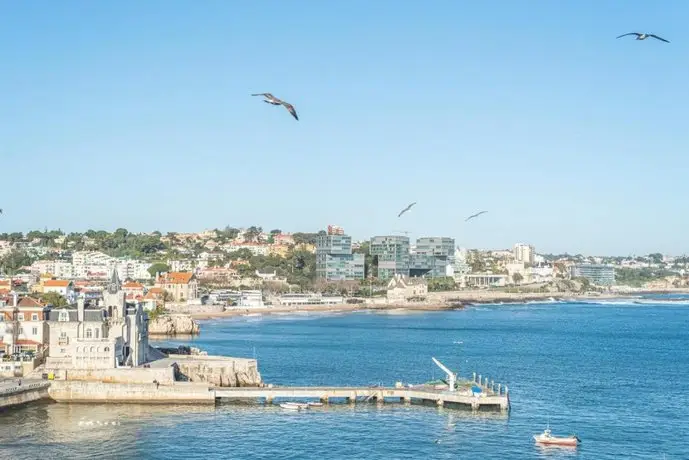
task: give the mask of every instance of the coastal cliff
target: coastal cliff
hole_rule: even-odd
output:
[[[205,383],[211,386],[224,387],[252,387],[261,386],[262,382],[256,360],[249,359],[202,355],[178,355],[172,354],[168,356],[175,360],[178,367],[178,380],[199,383]]]
[[[190,315],[182,314],[174,314],[170,315],[161,315],[149,320],[148,326],[149,334],[154,335],[192,335],[199,334],[200,330],[199,325]]]

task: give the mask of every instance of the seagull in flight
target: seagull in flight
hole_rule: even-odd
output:
[[[281,105],[285,107],[296,120],[299,120],[298,116],[294,107],[290,104],[286,102],[281,100],[270,93],[259,93],[255,94],[251,94],[251,96],[264,96],[264,102],[269,104],[276,105]]]
[[[417,202],[414,202],[410,204],[399,213],[398,216],[399,217],[411,209],[416,203]]]
[[[477,217],[483,214],[489,212],[487,211],[481,211],[477,213],[470,216],[465,219],[465,222]]]
[[[644,40],[650,37],[660,40],[667,43],[671,43],[669,41],[656,35],[652,34],[641,33],[635,32],[629,32],[631,33],[624,34],[617,37],[617,39],[618,39],[622,37],[633,35],[637,36],[636,40]]]

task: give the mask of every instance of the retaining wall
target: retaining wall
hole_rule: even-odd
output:
[[[177,382],[171,385],[161,385],[157,388],[155,384],[130,384],[75,381],[54,381],[49,388],[49,396],[57,402],[88,403],[131,403],[154,404],[215,404],[215,393],[206,385]]]

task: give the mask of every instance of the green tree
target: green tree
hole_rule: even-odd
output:
[[[456,285],[455,281],[453,277],[441,277],[437,278],[432,278],[428,280],[428,291],[450,291],[455,290]]]
[[[22,250],[18,250],[14,249],[7,254],[0,258],[0,267],[5,274],[14,274],[21,267],[30,265],[33,263],[33,259],[26,251]]]
[[[513,282],[516,284],[520,284],[523,280],[523,276],[519,273],[517,273],[515,272],[512,276]]]
[[[147,271],[151,274],[152,277],[155,277],[157,273],[168,272],[170,271],[170,267],[166,264],[161,262],[156,262],[149,267]]]
[[[262,227],[252,226],[245,230],[244,234],[244,238],[246,242],[252,242],[256,241],[262,232]]]
[[[53,306],[55,308],[62,308],[68,305],[66,298],[60,294],[55,292],[50,292],[46,293],[40,294],[40,298],[43,303]]]

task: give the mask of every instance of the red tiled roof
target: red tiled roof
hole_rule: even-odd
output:
[[[130,281],[123,284],[122,287],[124,289],[144,289],[144,288],[143,284],[134,281]]]
[[[158,278],[158,283],[163,284],[189,284],[194,273],[186,272],[170,272]]]
[[[66,280],[46,280],[43,285],[45,287],[68,287],[70,283],[70,281]]]
[[[25,296],[18,302],[18,306],[21,307],[25,307],[44,308],[45,306],[44,304],[37,300],[31,297],[27,296]]]

